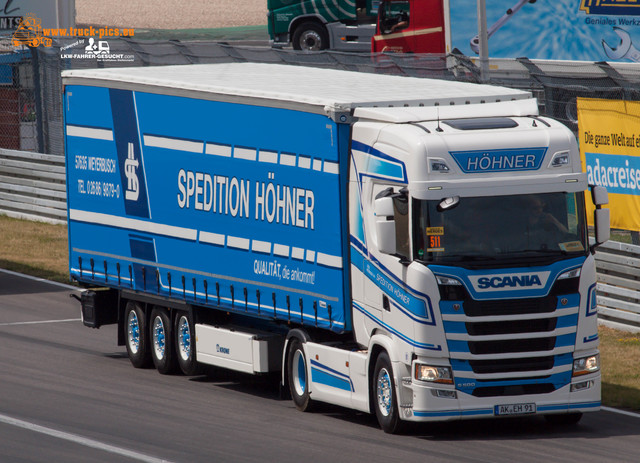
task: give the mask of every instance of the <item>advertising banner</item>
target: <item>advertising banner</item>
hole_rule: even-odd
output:
[[[640,102],[583,98],[578,98],[577,104],[578,112],[580,153],[583,167],[587,174],[589,184],[605,186],[609,193],[609,207],[611,211],[611,227],[640,232]],[[589,213],[590,225],[593,218]]]
[[[635,46],[640,43],[640,1],[627,0],[493,0],[486,3],[487,21],[489,32],[489,57],[506,58],[526,57],[536,59],[640,62],[640,54]],[[477,54],[477,45],[473,45],[477,34],[477,0],[450,0],[451,46],[472,57]]]

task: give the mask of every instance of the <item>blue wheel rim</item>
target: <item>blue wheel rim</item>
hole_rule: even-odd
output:
[[[304,355],[299,348],[294,354],[293,363],[293,382],[296,394],[299,396],[304,396],[306,389],[306,364]]]

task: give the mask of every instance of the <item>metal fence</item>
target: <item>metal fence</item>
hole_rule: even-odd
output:
[[[11,217],[42,221],[58,224],[66,224],[67,214],[64,157],[20,151],[0,149],[0,212]]]
[[[640,332],[640,246],[610,241],[598,248],[596,253],[598,314],[600,322],[613,328]]]

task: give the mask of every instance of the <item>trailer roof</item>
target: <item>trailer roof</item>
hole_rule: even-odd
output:
[[[63,71],[63,85],[87,85],[193,97],[197,98],[294,109],[310,112],[323,113],[335,117],[339,114],[350,113],[355,107],[426,106],[481,103],[530,98],[529,92],[501,87],[443,80],[384,75],[279,64],[251,63],[226,63],[167,66],[137,67]]]

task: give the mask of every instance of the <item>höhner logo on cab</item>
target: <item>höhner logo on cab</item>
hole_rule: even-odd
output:
[[[488,291],[503,290],[514,291],[519,290],[540,289],[545,287],[549,276],[549,272],[531,272],[529,273],[481,275],[471,276],[469,278],[475,290],[479,292]]]

